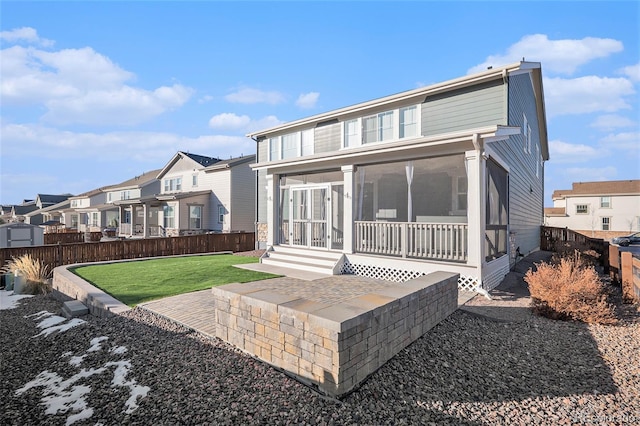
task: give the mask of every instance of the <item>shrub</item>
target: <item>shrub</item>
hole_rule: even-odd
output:
[[[600,264],[600,254],[595,250],[585,244],[573,241],[557,241],[554,246],[555,250],[551,261],[555,264],[559,264],[562,258],[573,257],[580,253],[579,259],[586,265],[590,265],[595,266]]]
[[[50,273],[49,268],[45,263],[39,260],[32,258],[31,255],[24,255],[17,258],[12,258],[2,269],[3,272],[15,273],[18,269],[26,281],[26,288],[25,292],[29,294],[45,294],[51,292],[51,286],[49,282]]]
[[[532,300],[532,308],[537,314],[554,319],[583,321],[587,323],[612,324],[617,322],[614,306],[609,303],[609,295],[607,289],[600,279],[594,267],[587,264],[577,251],[572,257],[564,257],[557,263],[540,263],[535,271],[529,270],[524,278],[528,285]]]

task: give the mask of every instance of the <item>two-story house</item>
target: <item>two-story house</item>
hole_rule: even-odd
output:
[[[75,229],[81,232],[89,231],[96,232],[101,230],[104,225],[104,217],[105,195],[101,188],[97,188],[69,198],[70,204],[69,208],[63,213],[64,222],[67,228]]]
[[[254,155],[225,160],[182,152],[177,152],[157,176],[161,183],[161,192],[154,199],[161,204],[160,220],[167,236],[195,234],[206,232],[254,231],[255,223],[255,174],[249,165],[256,160]]]
[[[52,194],[37,194],[36,198],[31,205],[36,208],[23,214],[25,223],[36,225],[40,225],[46,220],[45,218],[43,209],[64,201],[71,197],[71,194],[54,195]]]
[[[252,166],[258,173],[257,247],[268,249],[261,263],[336,274],[348,273],[398,281],[440,270],[460,273],[459,287],[474,289],[491,289],[501,282],[516,258],[516,252],[525,254],[539,249],[540,227],[543,222],[543,191],[544,161],[549,158],[541,67],[539,63],[520,62],[309,117],[246,135],[257,141],[257,162]]]
[[[617,181],[581,182],[572,183],[572,190],[555,190],[552,195],[553,206],[544,210],[546,226],[568,228],[591,237],[610,239],[616,236],[628,234],[635,231],[640,231],[640,180],[621,180]]]

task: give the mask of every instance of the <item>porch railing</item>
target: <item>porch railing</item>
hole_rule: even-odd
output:
[[[464,223],[440,223],[406,222],[355,221],[355,252],[412,258],[430,259],[462,262],[467,261],[468,253],[468,225]]]

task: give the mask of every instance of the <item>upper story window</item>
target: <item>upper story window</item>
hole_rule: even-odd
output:
[[[127,200],[131,198],[131,195],[129,190],[125,190],[127,191],[122,191],[120,195],[120,199],[123,200]]]
[[[199,175],[196,174],[192,175],[192,185],[193,187],[197,187],[198,185],[198,176]]]
[[[399,138],[413,137],[418,135],[418,126],[417,107],[415,106],[405,108],[401,108],[399,114],[400,114],[399,133]]]
[[[611,197],[609,196],[602,196],[604,197],[600,197],[600,207],[603,208],[611,208]]]
[[[349,148],[371,143],[395,140],[406,138],[415,137],[420,135],[420,105],[412,105],[412,106],[386,111],[356,119],[348,120],[343,123],[342,136],[342,148]]]
[[[588,205],[586,204],[580,204],[576,205],[576,214],[588,214]]]
[[[76,208],[74,207],[78,207],[78,200],[72,200],[70,206]]]
[[[313,129],[309,129],[268,139],[269,161],[274,161],[284,159],[294,158],[302,156],[310,155],[314,153],[314,133]]]
[[[107,202],[110,202],[108,203],[112,202],[112,194],[110,191],[107,195]]]
[[[181,177],[175,177],[177,178],[165,179],[164,182],[164,192],[181,191],[182,187],[182,181]]]
[[[362,118],[363,133],[363,137],[362,141],[364,144],[394,139],[394,111],[388,111]]]

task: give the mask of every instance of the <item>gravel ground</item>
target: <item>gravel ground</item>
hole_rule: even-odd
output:
[[[640,420],[640,317],[636,308],[627,306],[621,326],[588,326],[583,324],[554,321],[532,316],[514,321],[485,317],[475,312],[457,311],[374,373],[359,389],[339,401],[324,397],[289,377],[215,339],[209,339],[139,308],[124,315],[107,319],[84,316],[85,322],[67,331],[38,336],[46,324],[39,324],[50,317],[33,315],[42,311],[58,314],[62,305],[48,296],[37,296],[20,300],[14,309],[0,310],[0,378],[0,425],[119,425],[292,424],[329,425],[358,424],[545,425],[578,424],[639,424]]]

